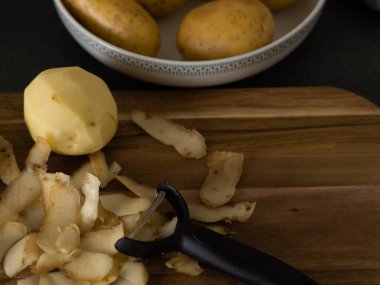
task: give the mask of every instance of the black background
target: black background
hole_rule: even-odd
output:
[[[220,86],[214,88],[272,87],[289,86],[333,86],[348,89],[380,105],[380,13],[369,9],[361,0],[327,0],[323,13],[315,28],[305,41],[289,56],[278,64],[259,74],[234,83]],[[98,62],[90,56],[75,42],[64,28],[57,16],[52,1],[44,0],[16,0],[6,1],[2,0],[0,6],[0,92],[22,92],[29,82],[42,70],[53,67],[78,65],[96,74],[105,80],[111,89],[117,90],[126,89],[141,89],[170,88],[140,81],[126,76],[114,71]]]

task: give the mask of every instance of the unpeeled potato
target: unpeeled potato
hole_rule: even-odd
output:
[[[206,3],[191,10],[181,22],[177,38],[177,48],[184,58],[190,60],[207,60],[223,58],[242,54],[259,48],[271,42],[273,38],[275,25],[272,13],[263,3],[258,0],[214,0]]]
[[[170,14],[178,9],[184,5],[188,0],[137,0],[150,14],[156,17],[160,17],[169,15]]]
[[[139,3],[133,0],[63,0],[64,4],[77,20],[93,33],[106,41],[119,47],[136,53],[151,56],[156,55],[160,44],[160,35],[158,25],[152,17]]]
[[[276,10],[284,8],[291,5],[296,1],[294,0],[261,0],[264,4],[268,6],[268,8],[272,10]]]

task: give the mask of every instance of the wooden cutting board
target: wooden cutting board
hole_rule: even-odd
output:
[[[321,284],[348,285],[380,285],[380,108],[354,94],[337,88],[271,88],[265,89],[240,89],[236,90],[198,89],[159,91],[125,91],[113,92],[118,104],[120,121],[118,133],[105,150],[108,161],[117,160],[123,167],[123,172],[143,183],[154,186],[161,181],[167,181],[181,190],[187,200],[197,199],[197,192],[207,174],[206,160],[195,161],[181,158],[173,149],[157,142],[129,121],[128,110],[139,108],[160,113],[188,127],[196,128],[205,136],[209,152],[217,150],[239,151],[245,153],[244,170],[235,199],[237,201],[257,201],[257,206],[253,217],[250,222],[228,226],[238,234],[234,238],[282,259],[308,274]],[[32,143],[22,118],[22,94],[0,94],[0,134],[13,143],[20,166]],[[210,268],[197,278],[189,277],[167,270],[158,258],[148,264],[151,275],[149,284],[243,284]],[[64,171],[69,173],[84,161],[86,157],[65,157],[53,155],[49,162],[49,171]],[[120,191],[120,185],[113,181],[110,191]],[[9,281],[0,271],[0,285]]]

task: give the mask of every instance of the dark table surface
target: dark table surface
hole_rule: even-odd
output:
[[[356,93],[380,105],[380,13],[370,9],[360,0],[327,0],[326,6],[320,19],[315,28],[305,41],[289,56],[278,64],[259,74],[237,82],[217,87],[222,88],[301,86],[333,86],[343,88]],[[59,20],[54,9],[52,1],[44,0],[14,0],[10,1],[0,1],[0,92],[22,92],[29,82],[42,70],[53,67],[77,65],[104,78],[112,90],[168,88],[163,86],[146,83],[126,76],[114,71],[98,62],[89,55],[72,39]]]

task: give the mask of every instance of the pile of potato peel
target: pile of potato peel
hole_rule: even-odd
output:
[[[51,151],[50,145],[42,138],[38,138],[25,159],[25,166],[22,171],[17,164],[11,143],[0,135],[0,178],[7,188],[1,193],[0,208],[0,260],[5,274],[9,277],[15,277],[27,268],[33,275],[17,280],[17,284],[25,285],[34,284],[97,284],[134,285],[147,284],[149,277],[146,265],[143,261],[118,253],[114,246],[117,240],[131,233],[155,197],[156,188],[140,184],[126,175],[121,174],[122,168],[117,162],[107,163],[105,154],[101,151],[89,154],[89,160],[70,175],[60,172],[48,173],[48,161]],[[200,222],[208,223],[237,221],[245,223],[252,215],[256,203],[248,202],[230,203],[242,172],[243,154],[223,151],[214,151],[207,156],[209,174],[200,190],[201,203],[189,203],[190,217]],[[205,141],[202,135],[195,130],[189,130],[161,116],[135,109],[131,114],[131,120],[163,144],[172,146],[182,156],[186,158],[199,159],[207,155]],[[157,211],[135,239],[149,241],[167,237],[175,231],[177,219],[171,212]],[[196,261],[180,253],[170,253],[165,256],[166,266],[180,272],[194,276],[199,275],[203,270]],[[111,193],[99,191],[115,179],[121,183],[125,192]],[[229,230],[222,226],[211,224],[210,228],[223,234],[228,234]]]

